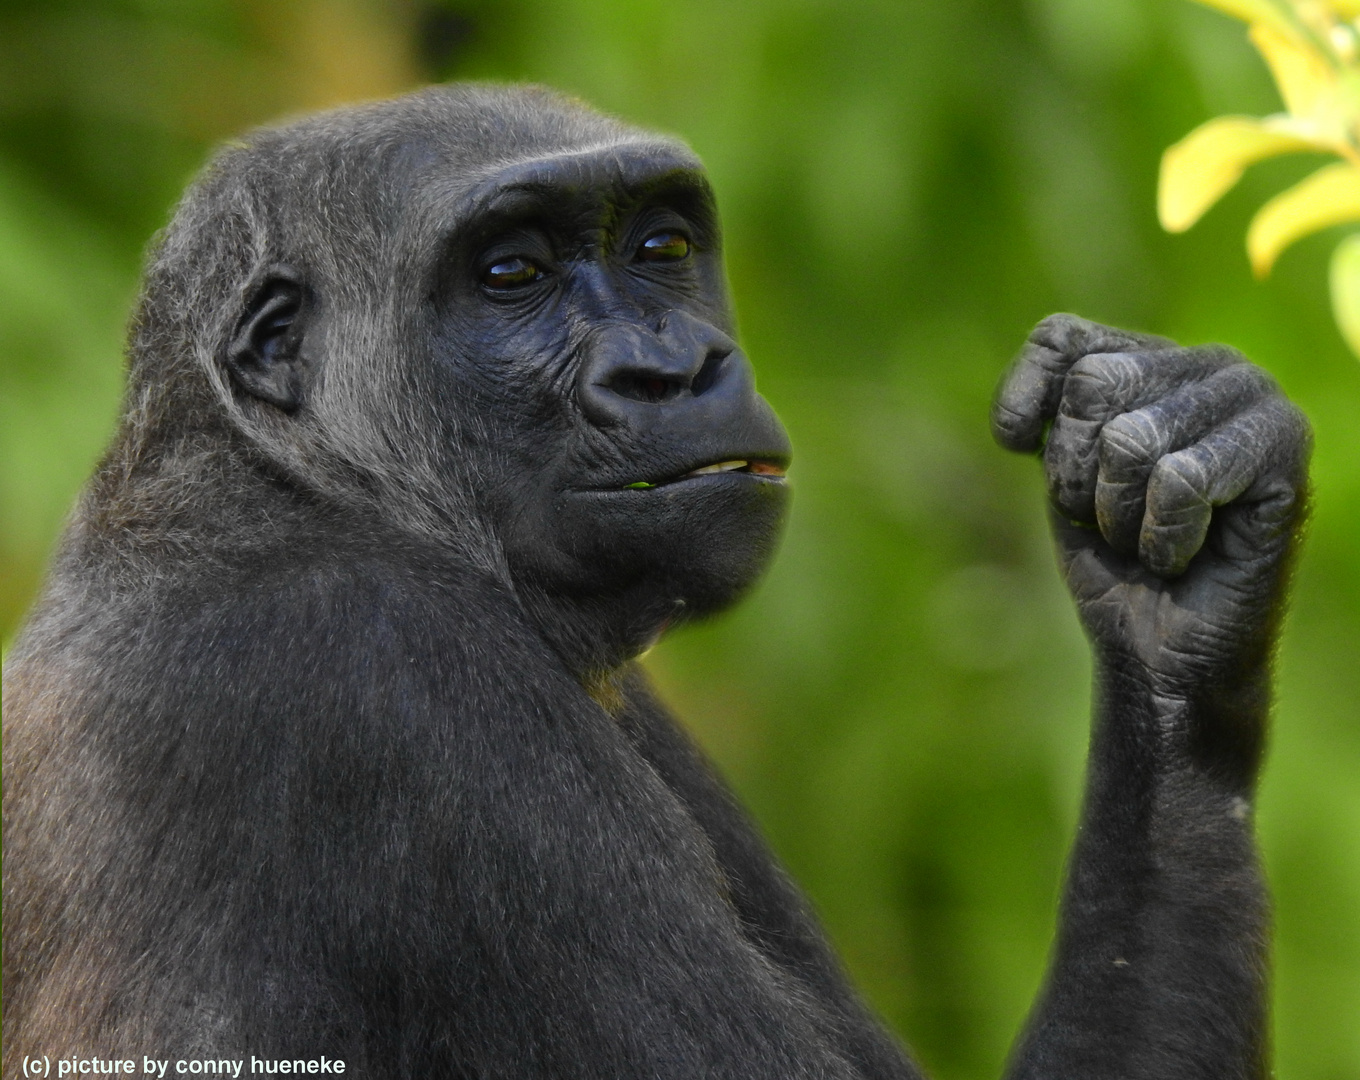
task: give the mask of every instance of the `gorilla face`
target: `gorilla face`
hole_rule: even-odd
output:
[[[771,554],[787,504],[788,437],[767,403],[756,393],[750,363],[732,338],[713,196],[695,161],[672,147],[650,143],[550,155],[507,166],[467,195],[452,215],[459,222],[442,255],[434,364],[458,411],[474,409],[483,430],[480,494],[517,580],[574,601],[619,599],[641,645],[678,615],[702,614],[728,604],[759,575]]]
[[[642,649],[672,622],[725,607],[756,579],[772,553],[787,506],[788,436],[755,388],[750,364],[733,339],[714,198],[698,162],[686,148],[577,111],[561,114],[586,131],[470,130],[465,116],[424,112],[400,140],[364,147],[356,131],[342,128],[324,156],[285,169],[264,200],[289,220],[323,219],[324,229],[308,224],[253,295],[226,358],[236,388],[321,441],[363,425],[391,448],[432,447],[433,473],[449,479],[430,495],[452,528],[491,538],[498,550],[485,564],[508,567],[513,586],[553,639],[573,638],[583,666],[605,667]],[[370,448],[388,475],[412,474],[402,457]],[[360,310],[399,312],[387,337]],[[326,206],[307,205],[306,183],[329,185]],[[377,107],[389,111],[448,102],[429,96]],[[402,396],[423,406],[412,432],[412,410],[393,407]],[[369,250],[344,246],[366,230]]]

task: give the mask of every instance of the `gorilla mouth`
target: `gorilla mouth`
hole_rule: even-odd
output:
[[[770,460],[749,459],[734,459],[705,465],[676,476],[655,482],[637,481],[624,485],[624,490],[643,490],[661,487],[700,477],[728,473],[742,473],[759,477],[766,481],[780,483],[786,481],[786,466]]]

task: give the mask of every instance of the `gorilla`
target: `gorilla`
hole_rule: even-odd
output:
[[[188,193],[152,253],[132,330],[121,428],[75,511],[43,594],[11,652],[4,685],[4,1077],[86,1061],[167,1059],[275,1073],[319,1067],[367,1078],[920,1077],[920,1071],[856,995],[803,898],[703,756],[655,698],[636,658],[669,628],[732,604],[770,561],[788,504],[789,442],[734,339],[713,193],[692,151],[540,89],[448,85],[259,132],[223,150]],[[1224,346],[1189,347],[1060,315],[1041,322],[1000,387],[991,422],[1005,448],[1042,455],[1061,566],[1092,643],[1097,673],[1087,792],[1047,980],[1008,1069],[1013,1078],[1264,1078],[1267,904],[1252,841],[1252,800],[1270,694],[1270,662],[1304,498],[1308,426],[1266,375]]]

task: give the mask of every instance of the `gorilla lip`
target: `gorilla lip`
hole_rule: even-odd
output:
[[[702,466],[680,475],[658,482],[638,481],[623,486],[625,490],[646,490],[704,476],[738,472],[761,477],[767,481],[782,482],[786,479],[786,468],[772,461],[751,459],[733,459]]]

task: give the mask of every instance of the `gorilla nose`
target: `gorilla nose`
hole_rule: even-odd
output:
[[[685,312],[672,311],[655,330],[641,323],[612,323],[596,331],[586,345],[586,358],[578,378],[578,398],[587,418],[600,427],[658,419],[657,406],[671,406],[664,411],[674,416],[674,410],[709,413],[732,407],[755,392],[749,364],[733,340],[717,328]]]

